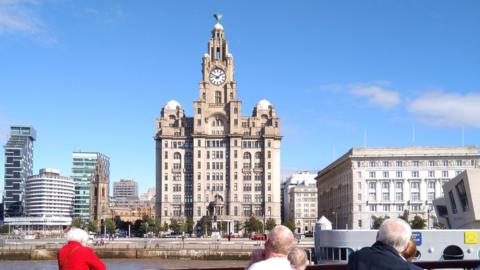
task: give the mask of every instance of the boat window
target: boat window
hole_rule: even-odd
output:
[[[462,249],[459,247],[455,245],[450,245],[445,248],[443,252],[443,259],[446,260],[461,260],[464,258],[464,254]]]
[[[341,258],[339,258],[343,261],[346,261],[347,259],[347,249],[345,248],[341,248]]]

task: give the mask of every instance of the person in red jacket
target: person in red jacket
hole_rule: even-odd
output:
[[[88,233],[81,229],[75,228],[71,228],[67,234],[68,243],[61,248],[58,252],[57,257],[59,268],[59,270],[105,270],[107,269],[105,265],[96,255],[92,249],[86,246],[88,239]]]

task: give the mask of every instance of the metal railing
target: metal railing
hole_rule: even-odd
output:
[[[480,260],[449,260],[447,261],[429,261],[415,262],[414,264],[418,266],[423,269],[477,269],[480,265]],[[347,264],[320,264],[318,265],[311,265],[307,266],[307,270],[347,270]],[[236,267],[230,267],[226,268],[208,268],[208,270],[244,270],[244,268]]]

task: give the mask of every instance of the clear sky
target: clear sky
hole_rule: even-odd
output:
[[[111,182],[123,178],[132,178],[140,182],[141,192],[155,185],[154,125],[162,107],[169,99],[177,99],[184,107],[188,115],[192,114],[193,100],[198,98],[201,63],[214,22],[212,14],[218,12],[224,14],[222,22],[235,62],[239,96],[243,101],[243,114],[251,114],[254,105],[262,98],[272,101],[282,121],[283,142],[282,151],[283,171],[320,169],[352,147],[363,145],[366,130],[368,146],[403,146],[414,145],[449,146],[462,145],[462,126],[465,144],[480,145],[480,1],[420,1],[416,0],[312,1],[142,1],[0,0],[0,136],[2,146],[6,141],[9,124],[23,124],[35,126],[38,136],[34,149],[34,171],[46,167],[59,168],[63,175],[70,175],[72,150],[103,152],[111,158]],[[3,171],[0,181],[3,190]],[[0,163],[5,161],[2,153]]]

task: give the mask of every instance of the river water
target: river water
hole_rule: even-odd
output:
[[[227,260],[211,261],[201,260],[179,259],[175,260],[171,259],[144,259],[140,260],[130,259],[107,259],[103,260],[106,264],[108,270],[150,270],[173,269],[203,268],[226,267],[244,267],[247,263],[247,261],[233,261]],[[0,270],[58,270],[58,266],[56,261],[0,261]]]

